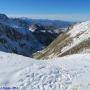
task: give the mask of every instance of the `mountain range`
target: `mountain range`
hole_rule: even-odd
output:
[[[22,55],[31,57],[33,53],[35,53],[37,51],[41,50],[47,46],[58,36],[60,31],[58,33],[51,29],[52,30],[48,30],[51,28],[46,29],[45,26],[41,25],[36,22],[36,24],[33,24],[32,20],[28,19],[30,20],[19,18],[10,18],[8,17],[4,14],[0,14],[0,51],[2,51],[12,53],[16,53]],[[49,27],[49,26],[50,25],[46,26]],[[70,25],[69,23],[68,26]],[[38,21],[37,19],[36,21]],[[33,32],[32,30],[33,28]]]
[[[89,43],[90,37],[90,21],[85,21],[87,22],[83,22],[75,24],[75,25],[70,27],[68,31],[61,34],[46,48],[43,50],[34,54],[33,56],[39,59],[42,58],[40,59],[51,58],[56,57],[60,57],[73,54],[82,53],[90,53],[90,49],[89,45],[90,47],[90,41]]]

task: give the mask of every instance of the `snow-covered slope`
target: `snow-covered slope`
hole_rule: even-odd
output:
[[[68,56],[61,58],[55,58],[51,60],[36,60],[22,56],[13,54],[3,53],[5,52],[0,52],[0,89],[3,90],[5,89],[6,90],[5,88],[9,88],[9,90],[12,90],[13,87],[16,90],[90,90],[90,54],[86,54],[78,55],[80,54],[69,56]]]
[[[61,35],[44,50],[33,55],[37,58],[50,58],[59,56],[63,56],[71,54],[82,53],[90,53],[90,21],[85,21],[87,22],[83,22],[75,25],[71,27],[70,26],[70,30],[68,32],[64,33]]]

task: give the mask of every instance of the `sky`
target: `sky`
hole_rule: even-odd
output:
[[[24,17],[33,18],[48,19],[66,20],[75,21],[82,21],[89,20],[90,18],[90,0],[0,0],[0,13],[3,13],[9,15],[7,16],[16,17]]]

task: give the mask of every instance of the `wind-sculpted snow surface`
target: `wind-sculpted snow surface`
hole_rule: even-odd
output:
[[[1,52],[0,53],[0,88],[15,88],[15,90],[90,90],[90,54],[86,54],[78,55],[80,54],[69,56],[68,56],[61,58],[55,58],[51,60],[40,60],[38,61],[33,59],[18,55],[13,54],[9,54]]]

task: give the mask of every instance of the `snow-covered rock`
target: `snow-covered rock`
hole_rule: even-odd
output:
[[[75,55],[67,56],[60,58],[55,58],[48,60],[36,60],[26,57],[18,55],[5,53],[4,52],[0,52],[0,89],[2,90],[6,88],[8,88],[12,90],[14,88],[16,90],[90,90],[90,54],[79,54]]]

